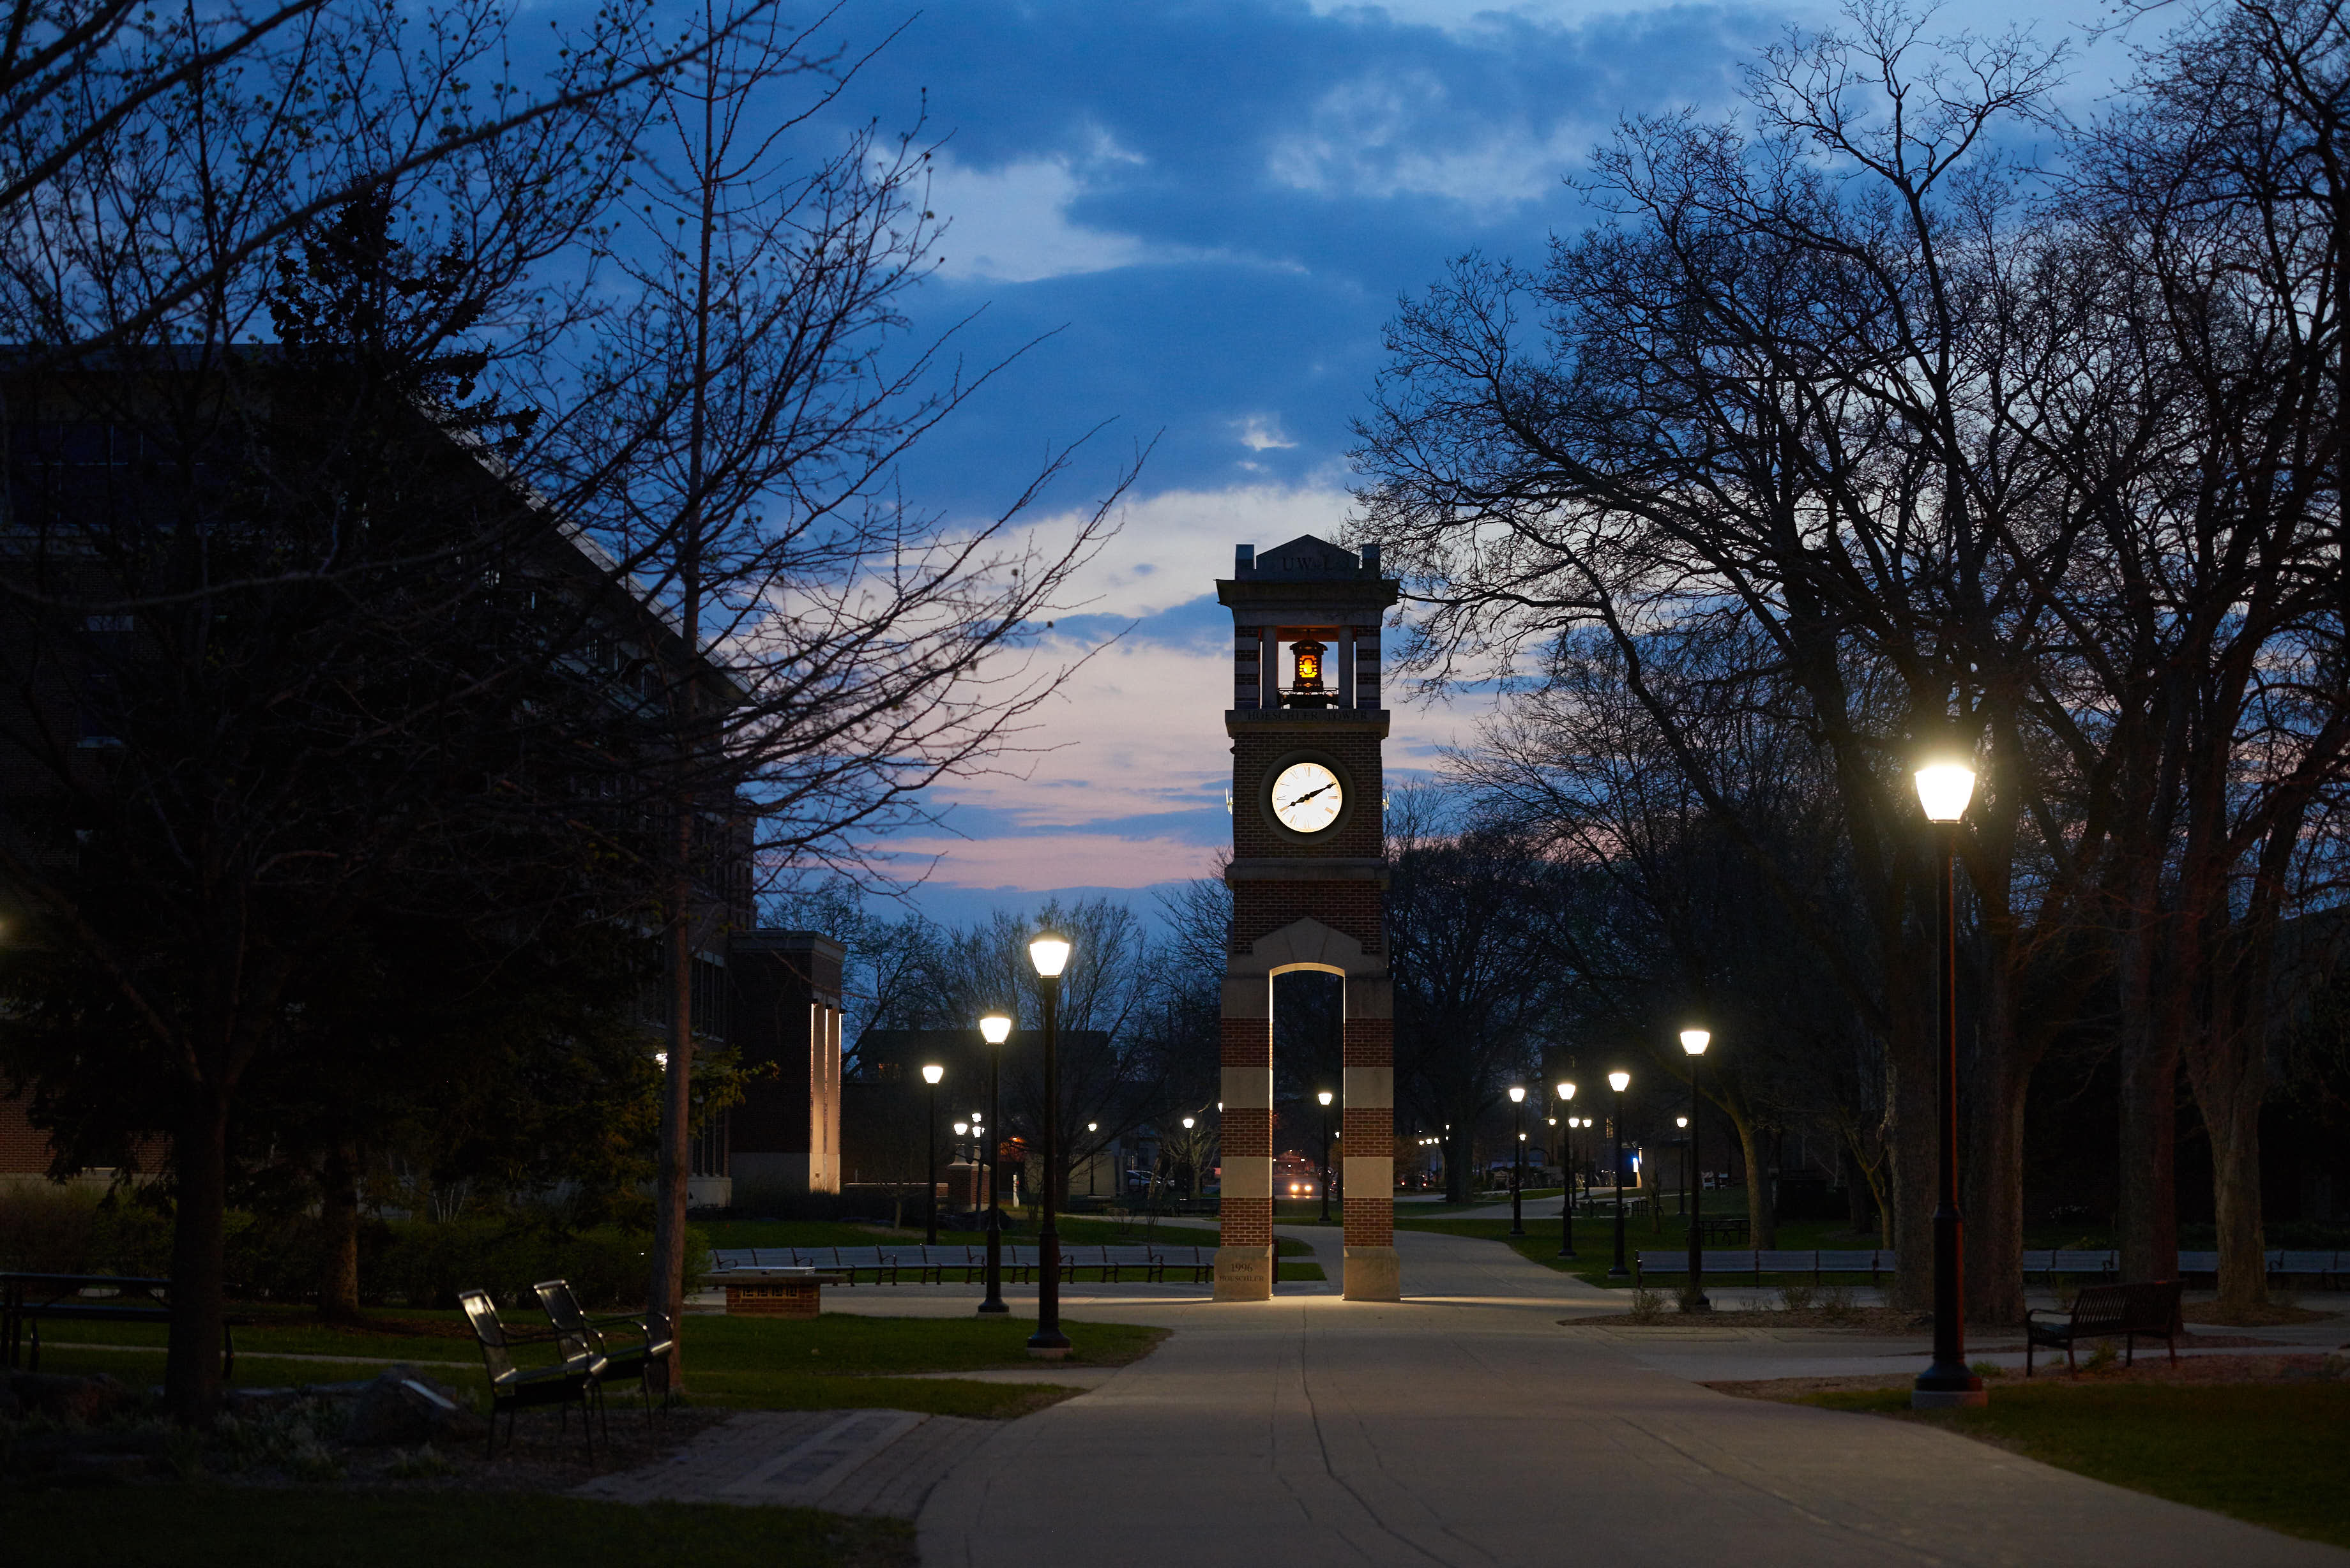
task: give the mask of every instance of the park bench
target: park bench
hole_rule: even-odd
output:
[[[2275,1254],[2267,1272],[2279,1276],[2314,1278],[2322,1284],[2339,1286],[2342,1272],[2340,1252],[2320,1251],[2284,1251]]]
[[[2068,1370],[2077,1370],[2074,1348],[2081,1339],[2125,1338],[2127,1365],[2134,1365],[2135,1338],[2141,1334],[2164,1338],[2172,1362],[2177,1360],[2175,1337],[2179,1328],[2181,1283],[2177,1281],[2098,1285],[2083,1288],[2064,1321],[2039,1321],[2047,1309],[2031,1309],[2026,1317],[2027,1378],[2033,1375],[2033,1349],[2038,1346],[2062,1347],[2066,1351]]]
[[[2332,1288],[2341,1289],[2345,1276],[2350,1276],[2350,1251],[2299,1251],[2271,1250],[2264,1256],[2264,1269],[2269,1275],[2293,1278],[2311,1278]],[[2178,1254],[2178,1271],[2181,1276],[2217,1277],[2220,1258],[2216,1251],[2182,1251]]]
[[[2058,1275],[2116,1275],[2119,1271],[2118,1253],[2109,1250],[2027,1250],[2022,1255],[2022,1272],[2027,1282],[2036,1273],[2046,1282]]]
[[[1160,1271],[1159,1279],[1163,1281],[1169,1269],[1190,1270],[1193,1283],[1205,1283],[1214,1279],[1216,1248],[1195,1246],[1171,1246],[1153,1245],[1151,1251]]]
[[[173,1314],[169,1303],[171,1281],[161,1278],[11,1272],[0,1273],[0,1343],[5,1343],[6,1366],[37,1372],[41,1355],[41,1324],[46,1321],[136,1323],[170,1323]],[[250,1324],[251,1318],[228,1314],[223,1318],[223,1377],[233,1376],[234,1353],[233,1328]]]
[[[1702,1266],[1708,1277],[1749,1274],[1758,1285],[1765,1274],[1809,1274],[1815,1284],[1827,1273],[1868,1274],[1872,1284],[1879,1283],[1882,1274],[1896,1268],[1896,1253],[1886,1250],[1836,1251],[1831,1251],[1743,1250],[1708,1250],[1702,1253]],[[1668,1251],[1641,1251],[1635,1254],[1635,1285],[1647,1274],[1684,1275],[1688,1272],[1686,1248]]]
[[[1727,1243],[1745,1239],[1749,1222],[1748,1217],[1741,1215],[1729,1216],[1700,1217],[1698,1222],[1700,1245],[1716,1242]]]

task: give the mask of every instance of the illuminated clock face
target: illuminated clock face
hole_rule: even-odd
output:
[[[1343,804],[1343,786],[1330,769],[1317,763],[1301,762],[1284,768],[1275,780],[1271,795],[1275,816],[1285,827],[1301,834],[1315,834],[1330,826],[1336,820]]]

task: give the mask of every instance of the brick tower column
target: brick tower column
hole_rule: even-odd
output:
[[[1221,1156],[1220,1246],[1217,1256],[1214,1297],[1218,1301],[1262,1300],[1270,1298],[1274,1277],[1272,1163],[1273,1097],[1272,981],[1267,975],[1233,975],[1224,981],[1221,1028]]]
[[[1382,576],[1375,542],[1352,551],[1306,535],[1262,554],[1247,544],[1236,547],[1232,577],[1217,581],[1218,600],[1234,613],[1232,706],[1224,715],[1232,758],[1232,855],[1223,872],[1232,898],[1221,1023],[1222,1182],[1216,1299],[1267,1300],[1276,1281],[1272,1220],[1275,1113],[1272,1064],[1274,977],[1297,970],[1338,975],[1346,985],[1343,1054],[1344,1112],[1338,1151],[1345,1192],[1344,1295],[1354,1300],[1397,1300],[1400,1292],[1393,1238],[1393,1013],[1386,941],[1383,748],[1391,716],[1378,705],[1380,623],[1400,597],[1400,583]]]
[[[1343,1053],[1344,1297],[1350,1300],[1399,1300],[1399,1269],[1393,1243],[1393,1150],[1392,983],[1387,977],[1350,976],[1346,979]]]

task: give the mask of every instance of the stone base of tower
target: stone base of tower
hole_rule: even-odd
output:
[[[1271,1299],[1275,1273],[1275,1254],[1273,1246],[1225,1246],[1217,1249],[1213,1296],[1215,1301],[1259,1301]]]
[[[1346,1246],[1343,1268],[1343,1297],[1352,1301],[1400,1301],[1400,1276],[1397,1250],[1391,1246]]]

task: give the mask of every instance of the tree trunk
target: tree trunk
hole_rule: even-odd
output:
[[[190,1105],[174,1140],[173,1160],[176,1186],[165,1395],[172,1417],[184,1427],[209,1427],[217,1410],[221,1389],[225,1278],[224,1258],[227,1104],[208,1085],[190,1088]]]
[[[358,1160],[349,1147],[338,1145],[328,1151],[320,1173],[322,1201],[320,1214],[322,1268],[318,1303],[321,1318],[335,1322],[357,1322],[359,1316],[358,1248],[359,1213]]]
[[[1745,1116],[1732,1110],[1731,1120],[1738,1137],[1741,1155],[1744,1167],[1752,1245],[1759,1249],[1775,1248],[1775,1220],[1767,1181],[1758,1152],[1758,1139],[1754,1127]]]
[[[2258,1043],[2240,1040],[2210,1046],[2203,1072],[2192,1075],[2211,1150],[2219,1248],[2219,1305],[2225,1310],[2246,1311],[2267,1305],[2265,1243],[2261,1187],[2259,1120],[2266,1078]]]
[[[2185,1001],[2195,982],[2176,945],[2166,944],[2158,877],[2150,863],[2130,878],[2117,958],[2119,1141],[2116,1223],[2121,1280],[2135,1283],[2177,1277],[2176,1135],[2177,1091]]]
[[[1446,1152],[1446,1201],[1452,1204],[1465,1203],[1470,1199],[1474,1152],[1473,1117],[1464,1117],[1454,1125],[1461,1129],[1453,1134]]]
[[[1932,1215],[1938,1204],[1938,1147],[1935,1120],[1936,1075],[1929,1058],[1901,1067],[1888,1060],[1886,1104],[1887,1131],[1886,1182],[1890,1200],[1885,1207],[1890,1249],[1896,1251],[1898,1264],[1891,1288],[1890,1304],[1917,1313],[1932,1309],[1933,1276]]]
[[[2175,1152],[2178,1052],[2176,1035],[2152,1016],[2134,1015],[2126,999],[2119,1045],[2120,1139],[2117,1224],[2122,1281],[2135,1282],[2177,1278],[2178,1260]]]
[[[691,988],[692,936],[691,873],[691,815],[690,807],[680,812],[677,867],[673,874],[667,978],[671,992],[661,1107],[649,1308],[665,1318],[671,1346],[669,1387],[675,1392],[683,1388],[681,1329],[686,1219],[690,1197],[692,1036]]]
[[[1962,1170],[1966,1312],[1970,1320],[1988,1325],[2013,1325],[2023,1322],[2025,1307],[2022,1272],[2022,1170],[2024,1116],[2031,1071],[2011,1042],[2006,1048],[1978,1052]]]

